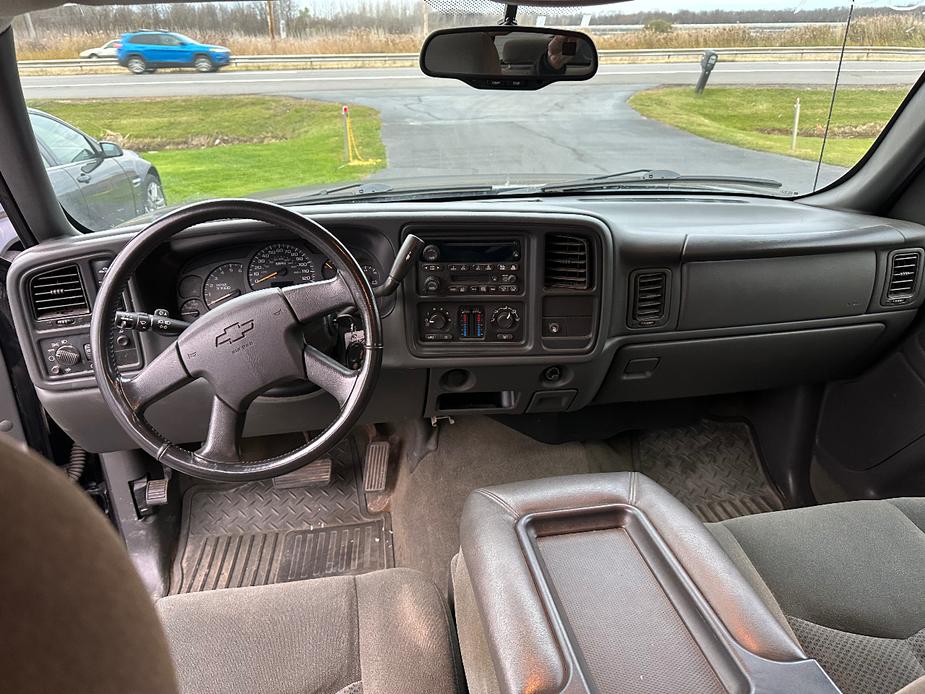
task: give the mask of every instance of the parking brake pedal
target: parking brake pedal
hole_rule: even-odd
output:
[[[135,503],[139,516],[143,518],[153,514],[156,507],[166,505],[168,501],[168,493],[172,472],[169,468],[163,467],[163,477],[154,479],[146,477],[138,479],[132,482],[132,490]]]
[[[314,486],[326,486],[331,483],[332,469],[332,460],[328,458],[323,458],[292,472],[273,478],[273,486],[277,489],[290,489]]]
[[[370,442],[367,447],[364,465],[364,491],[368,494],[382,493],[386,491],[390,450],[390,443],[386,440],[376,440]]]

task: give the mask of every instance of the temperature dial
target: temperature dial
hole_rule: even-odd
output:
[[[425,316],[425,324],[427,329],[435,331],[443,331],[449,326],[450,322],[448,314],[441,309],[434,309]]]
[[[499,330],[504,331],[508,331],[514,329],[519,322],[519,316],[516,310],[508,306],[502,306],[493,313],[491,320],[492,324]]]

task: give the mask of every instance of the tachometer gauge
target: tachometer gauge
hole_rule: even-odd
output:
[[[213,308],[246,292],[243,263],[229,262],[218,266],[208,275],[203,288],[203,297],[208,308]]]
[[[191,299],[186,301],[180,306],[179,315],[180,319],[191,323],[208,310],[205,305],[200,299]]]
[[[251,287],[256,290],[271,287],[281,287],[315,281],[315,274],[312,260],[306,251],[294,245],[286,243],[275,243],[267,246],[257,252],[251,260],[248,272],[248,279]]]

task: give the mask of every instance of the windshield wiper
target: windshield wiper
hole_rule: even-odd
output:
[[[682,175],[671,170],[636,169],[632,170],[605,174],[565,181],[546,184],[537,188],[537,192],[555,192],[588,191],[627,186],[661,185],[667,187],[677,183],[686,185],[699,183],[710,185],[778,189],[782,186],[781,182],[771,179],[731,176],[697,175]]]
[[[491,197],[503,194],[508,188],[496,185],[482,184],[455,186],[394,187],[384,183],[372,182],[359,182],[322,190],[305,196],[296,196],[279,200],[279,202],[291,205],[321,203],[333,203],[347,201],[389,201],[442,199],[448,197],[456,198]]]

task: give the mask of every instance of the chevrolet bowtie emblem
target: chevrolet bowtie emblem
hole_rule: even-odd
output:
[[[234,343],[244,338],[246,334],[254,329],[254,321],[250,320],[243,323],[237,322],[226,327],[221,334],[217,336],[215,341],[216,347],[223,344],[229,344]]]

